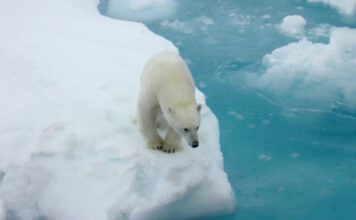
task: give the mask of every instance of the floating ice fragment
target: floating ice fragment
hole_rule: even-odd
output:
[[[262,125],[266,126],[270,124],[272,122],[269,120],[266,119],[262,120],[261,124],[262,122]]]
[[[228,115],[233,116],[237,115],[236,114],[236,111],[230,111],[229,110]]]
[[[298,153],[294,152],[296,153],[291,153],[290,156],[291,158],[295,159],[300,157],[300,153]]]
[[[177,3],[173,0],[109,0],[108,5],[108,9],[107,14],[112,17],[120,19],[130,20],[137,21],[144,21],[148,22],[169,17],[170,15],[174,14],[177,6]]]
[[[270,14],[266,14],[261,17],[261,18],[265,20],[267,20],[271,18],[271,15]]]
[[[246,126],[251,129],[255,128],[255,124],[251,123],[250,123]]]
[[[258,158],[259,158],[259,160],[269,161],[273,158],[269,155],[263,154],[260,154]]]
[[[345,16],[351,16],[355,14],[356,10],[356,0],[308,0],[308,2],[315,3],[320,3],[328,5],[335,8],[340,13]]]
[[[247,83],[251,86],[268,92],[281,101],[294,105],[307,105],[311,108],[330,108],[331,104],[337,101],[348,106],[356,106],[356,82],[355,78],[356,60],[356,29],[346,28],[335,28],[331,30],[329,43],[314,43],[305,39],[287,45],[276,49],[271,53],[266,55],[263,60],[266,70],[262,75],[252,75],[247,77]]]
[[[298,38],[302,38],[304,34],[304,30],[306,23],[305,19],[302,16],[298,15],[290,15],[285,17],[284,17],[282,22],[279,27],[279,31],[284,34],[291,37]]]
[[[159,24],[163,27],[170,28],[177,31],[187,34],[189,34],[193,32],[193,31],[192,27],[188,25],[188,24],[177,19],[176,19],[172,21],[166,20],[164,20]]]
[[[212,25],[214,24],[214,20],[211,18],[204,16],[199,16],[196,20],[200,22],[205,25]]]
[[[235,118],[240,121],[243,120],[244,120],[244,116],[242,114],[238,113],[236,113]]]
[[[327,24],[321,24],[317,26],[308,30],[308,39],[309,37],[309,36],[313,38],[318,38],[323,37],[325,38],[330,36],[330,31],[331,33],[332,28],[334,28],[334,26]]]
[[[208,85],[204,82],[199,82],[198,84],[199,88],[206,88],[207,86]]]

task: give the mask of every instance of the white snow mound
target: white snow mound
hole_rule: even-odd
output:
[[[292,103],[298,100],[315,106],[319,105],[329,106],[333,103],[337,102],[341,102],[352,106],[356,106],[356,41],[356,29],[344,28],[335,28],[331,30],[330,42],[326,44],[322,43],[314,43],[305,39],[295,42],[274,50],[271,54],[266,54],[263,60],[267,70],[261,75],[255,78],[251,76],[249,83],[258,88],[269,92],[277,97],[285,99]]]
[[[173,155],[147,149],[134,123],[140,72],[147,58],[162,50],[178,51],[170,42],[152,33],[142,24],[115,20],[102,16],[97,12],[97,0],[15,0],[0,2],[0,40],[1,44],[0,57],[0,139],[0,198],[7,210],[0,208],[0,213],[8,211],[18,219],[34,219],[38,218],[78,220],[125,219],[184,219],[202,216],[228,213],[234,210],[234,195],[223,168],[223,159],[220,151],[218,121],[205,103],[203,94],[197,91],[197,99],[203,104],[200,136],[202,145],[196,149],[187,147]]]

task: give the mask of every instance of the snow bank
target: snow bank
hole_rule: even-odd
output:
[[[174,13],[178,4],[173,0],[108,0],[108,4],[107,13],[110,17],[127,20],[144,21],[148,22],[168,17]]]
[[[304,34],[305,30],[304,30],[306,23],[305,19],[302,16],[298,15],[290,15],[285,17],[284,17],[282,22],[279,27],[279,31],[283,34],[296,38],[302,38]]]
[[[308,2],[315,3],[322,3],[330,6],[336,8],[339,12],[345,16],[352,16],[355,14],[356,10],[356,0],[308,0]]]
[[[355,106],[356,104],[356,39],[356,29],[344,28],[336,28],[331,31],[330,42],[327,44],[311,42],[305,39],[295,43],[291,43],[275,50],[270,54],[266,55],[263,60],[267,70],[260,76],[249,78],[249,83],[258,88],[269,92],[279,98],[281,98],[290,103],[294,103],[297,99],[312,106],[315,106],[320,104],[329,106],[336,101]]]
[[[203,105],[200,135],[202,145],[196,149],[187,148],[175,154],[167,154],[146,148],[134,124],[137,93],[141,69],[148,58],[161,50],[177,50],[171,43],[152,33],[142,24],[120,21],[101,16],[97,11],[97,0],[32,0],[15,0],[0,2],[0,40],[1,44],[0,57],[0,136],[0,197],[6,207],[17,219],[33,219],[37,218],[79,220],[122,219],[150,219],[185,218],[232,212],[234,207],[234,195],[223,169],[223,160],[219,145],[218,121],[205,104],[203,95],[198,92],[198,99]]]

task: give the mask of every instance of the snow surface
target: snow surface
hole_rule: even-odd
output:
[[[284,34],[295,38],[302,38],[304,34],[305,30],[304,30],[306,23],[305,19],[302,16],[298,15],[290,15],[283,18],[282,22],[279,27],[279,31]]]
[[[108,0],[108,8],[107,15],[114,18],[122,19],[126,20],[143,21],[150,22],[159,19],[165,18],[173,14],[177,7],[177,3],[173,0]]]
[[[356,106],[356,41],[356,29],[346,28],[335,28],[331,30],[329,43],[314,43],[304,38],[298,42],[291,43],[275,50],[270,54],[265,55],[263,62],[266,67],[266,71],[261,76],[252,75],[248,78],[250,85],[269,92],[278,97],[288,100],[299,100],[309,104],[311,106],[329,106],[336,102],[341,102],[347,105]]]
[[[3,205],[3,203],[0,199],[0,220],[5,220],[6,218],[6,213],[5,209]]]
[[[356,0],[308,0],[308,2],[315,3],[322,3],[330,6],[336,8],[339,12],[345,16],[352,16],[355,14],[356,10]]]
[[[223,168],[223,159],[220,151],[218,121],[205,103],[203,94],[198,91],[197,98],[203,104],[200,134],[201,145],[198,149],[187,148],[174,154],[168,154],[146,148],[134,123],[137,94],[141,69],[148,58],[159,51],[165,50],[178,51],[170,42],[152,33],[142,24],[120,21],[101,16],[97,10],[97,0],[13,0],[0,2],[0,43],[0,116],[0,198],[9,213],[17,219],[33,219],[37,218],[77,220],[124,219],[159,219],[188,218],[232,212],[235,204],[234,195]]]

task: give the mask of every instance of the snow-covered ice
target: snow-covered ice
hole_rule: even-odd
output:
[[[283,18],[282,22],[279,27],[279,31],[285,35],[297,38],[302,38],[304,34],[305,30],[304,30],[306,23],[305,19],[302,16],[298,15],[290,15]]]
[[[0,220],[5,220],[6,218],[6,213],[5,209],[3,205],[3,203],[0,199]]]
[[[277,97],[282,98],[286,101],[294,102],[297,100],[307,103],[311,106],[330,106],[337,101],[352,106],[356,106],[356,75],[354,70],[356,69],[356,29],[346,28],[332,28],[329,43],[314,43],[306,39],[301,40],[276,49],[271,53],[266,55],[263,60],[267,70],[261,75],[254,78],[254,74],[248,77],[250,85],[269,92]]]
[[[98,0],[34,0],[30,2],[25,0],[0,1],[0,40],[1,44],[0,57],[0,134],[0,199],[9,213],[19,219],[33,219],[38,218],[78,220],[123,219],[160,219],[185,218],[233,212],[235,202],[233,192],[223,168],[223,159],[220,151],[218,121],[205,103],[203,94],[198,91],[197,98],[203,105],[200,135],[201,147],[193,149],[187,147],[176,155],[150,150],[145,147],[134,122],[139,75],[146,60],[155,53],[164,50],[177,50],[170,42],[152,33],[143,24],[114,20],[100,15],[97,9]]]
[[[339,11],[339,13],[340,13],[346,16],[352,16],[355,14],[356,10],[356,0],[308,0],[308,2],[315,3],[322,3],[329,6],[333,7]]]

